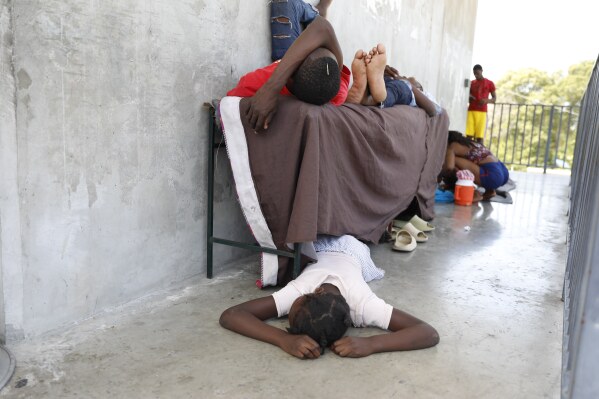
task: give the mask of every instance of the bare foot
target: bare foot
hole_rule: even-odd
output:
[[[489,200],[496,195],[496,191],[494,190],[488,190],[483,194],[482,199],[483,201],[487,201]]]
[[[367,74],[366,62],[368,55],[364,50],[358,50],[355,55],[351,65],[353,80],[352,86],[349,90],[346,102],[349,103],[360,104],[366,93],[367,85]]]
[[[373,100],[378,103],[383,102],[386,98],[387,94],[384,81],[384,73],[387,61],[386,56],[386,47],[380,43],[369,52],[371,59],[367,66],[367,78],[369,90]]]

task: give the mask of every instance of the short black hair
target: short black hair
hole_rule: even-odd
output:
[[[474,64],[473,71],[475,70],[478,70],[483,71],[483,69],[481,65],[480,64],[476,64],[475,66]]]
[[[330,293],[321,293],[319,294],[306,294],[304,302],[293,319],[293,324],[287,330],[292,334],[304,334],[309,336],[319,344],[322,353],[326,347],[330,345],[342,337],[351,325],[350,309],[344,297],[338,294]]]
[[[327,56],[310,59],[306,59],[297,70],[293,76],[293,82],[292,93],[299,99],[305,102],[316,105],[322,105],[333,99],[339,91],[340,83],[340,71],[339,66],[336,60]]]

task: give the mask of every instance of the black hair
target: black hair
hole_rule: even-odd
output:
[[[340,71],[339,66],[336,60],[327,56],[311,59],[306,59],[297,70],[293,76],[293,82],[292,93],[299,99],[310,104],[319,105],[325,104],[335,97],[339,90],[340,84]]]
[[[476,64],[475,66],[474,64],[473,71],[475,70],[478,70],[483,71],[483,69],[481,65],[480,64]]]
[[[469,138],[463,135],[461,132],[457,131],[449,130],[448,133],[448,144],[455,142],[459,144],[471,147],[475,146],[475,143]]]
[[[350,309],[345,299],[341,295],[332,293],[322,293],[318,294],[306,294],[304,302],[293,319],[293,324],[287,330],[292,334],[304,334],[309,336],[319,344],[322,353],[326,347],[342,337],[351,325]]]

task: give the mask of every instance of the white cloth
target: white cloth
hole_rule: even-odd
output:
[[[369,282],[376,279],[380,279],[384,277],[385,271],[377,267],[372,260],[368,246],[358,240],[354,237],[349,235],[344,235],[340,237],[320,235],[314,243],[314,248],[318,257],[318,252],[338,252],[353,256],[361,266],[362,275],[365,281]]]
[[[362,277],[361,268],[355,258],[347,254],[331,252],[320,252],[318,262],[307,266],[301,274],[294,280],[290,282],[282,289],[273,294],[279,317],[287,315],[294,301],[299,297],[313,292],[325,282],[336,286],[349,305],[350,311],[350,316],[355,327],[363,327],[370,326],[388,329],[393,307],[375,295]]]
[[[423,90],[421,92],[432,102],[435,107],[435,111],[436,115],[440,115],[442,113],[442,109],[434,97],[429,93]],[[408,80],[404,79],[402,79],[409,87],[412,93],[412,99],[409,105],[413,107],[418,107],[415,98],[413,91],[414,89],[412,85]]]

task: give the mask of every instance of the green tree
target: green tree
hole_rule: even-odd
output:
[[[549,167],[563,167],[563,162],[572,163],[580,103],[588,84],[595,61],[585,61],[571,66],[565,74],[561,72],[552,73],[532,68],[526,68],[510,72],[496,83],[498,104],[490,108],[486,144],[505,162],[510,164],[542,167],[546,157]]]
[[[496,84],[499,102],[522,104],[540,104],[563,105],[579,105],[588,83],[595,61],[584,61],[571,66],[566,74],[559,72],[551,73],[533,68],[526,68],[509,72],[501,79]]]

